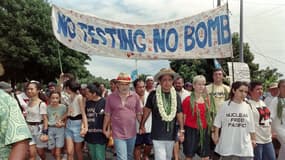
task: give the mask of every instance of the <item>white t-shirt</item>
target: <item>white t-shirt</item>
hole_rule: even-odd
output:
[[[281,98],[284,105],[283,106],[282,118],[283,124],[281,124],[281,120],[277,117],[277,111],[278,97],[274,97],[276,98],[273,98],[270,104],[270,106],[269,108],[271,113],[272,123],[272,127],[277,134],[278,140],[282,141],[281,142],[281,143],[285,143],[285,98]]]
[[[44,119],[42,119],[42,115],[48,114],[47,113],[47,107],[45,103],[44,102],[40,102],[42,103],[32,106],[33,107],[28,106],[26,112],[27,110],[26,121],[29,122],[40,122]]]
[[[180,92],[176,92],[179,94],[181,98],[181,102],[183,102],[183,101],[186,97],[190,96],[190,93],[192,93],[188,91],[183,88],[182,89]]]
[[[266,99],[265,97],[264,101],[267,106],[270,106],[270,104],[272,100],[274,97],[269,93],[267,97],[266,95]]]
[[[215,149],[216,152],[223,156],[230,156],[230,155],[242,157],[254,157],[253,150],[251,141],[250,134],[251,133],[255,132],[254,122],[252,112],[250,106],[245,102],[238,104],[232,101],[231,100],[230,105],[228,105],[229,101],[225,101],[218,112],[214,122],[214,126],[221,128],[221,135]]]
[[[256,143],[260,144],[264,144],[268,143],[272,141],[271,136],[272,136],[271,131],[271,125],[270,110],[262,100],[260,100],[257,102],[253,100],[249,100],[249,104],[250,103],[252,107],[252,111],[255,123],[256,141]]]
[[[151,112],[145,123],[145,127],[146,133],[150,133],[151,132],[152,120],[152,115]],[[144,103],[146,103],[148,95],[149,95],[148,92],[145,92],[144,97]],[[139,133],[139,129],[140,123],[139,125],[138,121],[136,121],[136,127],[137,133]],[[146,105],[144,104],[140,105],[143,107]]]

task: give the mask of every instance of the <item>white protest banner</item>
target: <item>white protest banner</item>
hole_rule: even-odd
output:
[[[233,62],[233,68],[232,66],[232,62],[228,62],[227,65],[228,65],[230,81],[231,85],[233,82],[233,69],[234,71],[234,81],[243,81],[250,82],[250,71],[248,65],[248,64],[240,62]]]
[[[226,5],[220,7],[194,16],[163,23],[143,25],[131,24],[125,24],[113,21],[102,19],[72,10],[69,10],[52,5],[52,24],[54,34],[59,41],[66,46],[77,51],[92,55],[97,55],[121,58],[140,59],[189,59],[212,58],[219,58],[230,57],[232,54],[232,43],[228,13]]]

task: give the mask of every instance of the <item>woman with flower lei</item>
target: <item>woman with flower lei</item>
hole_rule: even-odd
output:
[[[184,139],[184,135],[183,116],[181,106],[181,101],[180,97],[176,92],[173,86],[172,86],[175,73],[172,69],[161,69],[159,73],[156,74],[155,79],[160,85],[156,89],[156,90],[151,92],[148,97],[146,104],[143,110],[143,117],[142,121],[140,125],[140,132],[144,133],[145,130],[144,125],[146,120],[152,111],[152,123],[151,136],[153,141],[154,153],[156,160],[171,160],[174,143],[177,133],[175,130],[175,126],[176,120],[178,121],[180,130],[179,131],[179,140],[182,142]]]
[[[186,157],[186,160],[190,160],[194,157],[196,153],[203,159],[209,159],[210,153],[210,138],[211,138],[210,134],[213,118],[214,112],[215,114],[215,109],[214,105],[211,105],[208,95],[204,94],[205,88],[206,78],[202,75],[194,76],[193,83],[194,92],[184,100],[182,104],[182,108],[184,116],[185,127],[185,139],[183,143],[183,151]]]

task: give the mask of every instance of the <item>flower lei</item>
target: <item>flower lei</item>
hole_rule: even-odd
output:
[[[162,92],[161,87],[162,86],[158,85],[156,91],[156,96],[158,109],[163,121],[165,121],[169,122],[173,120],[176,115],[177,107],[177,99],[176,92],[173,86],[170,90],[171,102],[170,109],[170,113],[167,113],[167,107],[165,103],[168,103],[164,101],[163,95],[164,96]]]
[[[282,125],[283,123],[282,115],[283,111],[283,107],[285,104],[285,102],[283,98],[279,97],[278,96],[277,110],[277,116],[280,120]]]
[[[208,135],[209,133],[210,135],[213,124],[214,118],[216,114],[216,108],[213,97],[208,97],[208,95],[203,95],[204,103],[205,103],[206,115],[205,113],[208,131]],[[197,122],[198,130],[200,135],[199,138],[199,146],[200,144],[202,148],[203,147],[205,134],[206,134],[204,128],[202,127],[202,123],[200,114],[200,110],[198,107],[196,108]],[[195,113],[194,112],[196,104],[196,98],[194,92],[192,92],[190,96],[190,107],[192,112],[192,116],[194,116]]]

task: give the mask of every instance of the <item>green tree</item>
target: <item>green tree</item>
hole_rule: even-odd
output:
[[[60,52],[62,62],[63,72],[68,73],[66,72],[72,73],[79,78],[95,78],[87,70],[85,66],[87,64],[86,60],[90,60],[90,56],[69,49],[59,44],[53,35],[51,23],[51,8],[48,2],[44,0],[4,0],[0,2],[0,17],[1,21],[0,30],[0,61],[4,66],[6,73],[1,79],[17,82],[34,79],[46,82],[53,80],[60,75],[58,51]]]
[[[185,80],[186,81],[192,81],[193,77],[196,75],[201,74],[206,76],[207,80],[212,81],[212,73],[214,69],[213,59],[190,59],[188,60],[171,60],[170,63],[171,68],[181,75]],[[272,82],[274,82],[278,80],[282,75],[283,74],[278,73],[276,68],[272,69],[268,68],[259,70],[259,65],[254,63],[253,64],[254,57],[253,53],[250,50],[249,44],[248,43],[244,43],[243,48],[244,46],[244,62],[247,63],[250,69],[250,74],[251,80],[253,80],[263,82],[267,85]],[[238,62],[240,58],[239,55],[239,37],[238,33],[233,33],[232,37],[233,53],[233,58],[218,59],[218,60],[226,74],[228,75],[228,71],[227,62]]]

